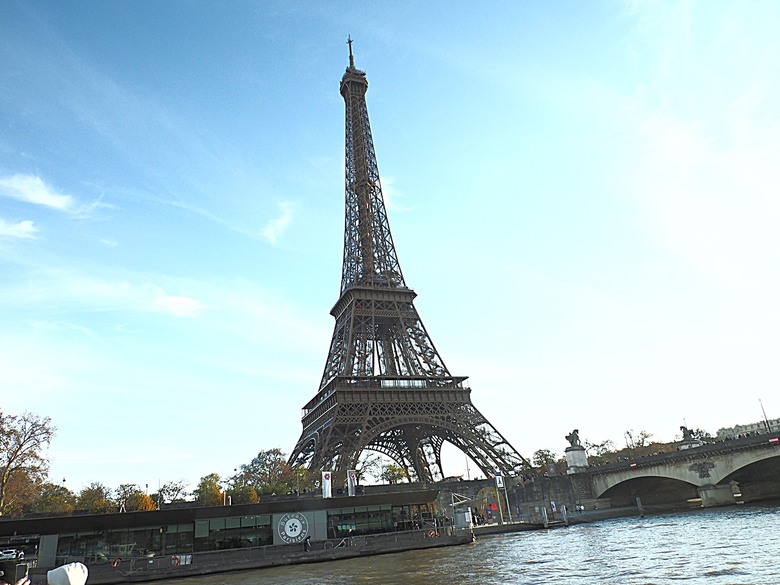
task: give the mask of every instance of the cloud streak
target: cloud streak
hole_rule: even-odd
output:
[[[0,218],[0,236],[6,236],[27,239],[35,239],[38,230],[31,220],[25,220],[14,223],[9,223]]]
[[[0,178],[0,195],[21,201],[62,211],[69,211],[74,206],[74,200],[71,196],[58,193],[39,177],[31,175],[17,174]]]
[[[295,206],[290,202],[283,201],[278,203],[277,206],[281,214],[280,216],[268,222],[261,231],[262,236],[271,244],[276,245],[279,238],[292,222],[294,216]]]
[[[151,283],[134,283],[126,281],[107,281],[54,269],[47,274],[30,275],[32,284],[21,288],[0,289],[0,303],[30,310],[37,305],[42,305],[50,309],[58,306],[62,310],[72,311],[83,308],[91,312],[113,312],[162,313],[179,317],[193,317],[206,308],[206,304],[190,296],[169,293],[161,286]]]
[[[167,294],[164,290],[159,289],[157,298],[153,301],[152,306],[156,309],[162,312],[171,314],[178,317],[192,317],[202,310],[206,308],[206,305],[195,299],[189,297],[172,295]]]

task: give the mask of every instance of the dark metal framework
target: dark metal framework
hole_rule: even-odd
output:
[[[368,450],[384,454],[405,470],[412,480],[442,481],[441,447],[448,441],[472,459],[488,477],[498,471],[511,476],[529,464],[471,403],[470,389],[463,384],[467,377],[452,377],[433,344],[413,304],[416,293],[406,286],[395,250],[384,203],[365,98],[368,85],[365,73],[355,68],[350,39],[349,64],[339,86],[346,105],[345,172],[345,236],[340,297],[331,311],[336,323],[319,390],[303,409],[303,432],[290,457],[291,464],[339,472],[354,469],[362,452]]]

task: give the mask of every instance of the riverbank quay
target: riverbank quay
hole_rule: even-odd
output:
[[[10,519],[0,519],[0,547],[4,550],[15,549],[21,556],[5,573],[10,575],[25,571],[34,579],[45,579],[45,572],[54,567],[77,561],[88,565],[91,584],[126,583],[331,560],[472,543],[473,534],[466,522],[460,528],[437,512],[438,489],[327,498],[312,495],[283,497],[256,504],[205,507],[191,506],[164,508],[156,511]]]
[[[524,522],[506,522],[502,524],[497,523],[485,524],[473,527],[474,536],[478,539],[485,536],[496,535],[518,532],[536,530],[542,530],[546,527],[542,524]]]
[[[628,507],[609,508],[602,510],[592,510],[580,512],[568,513],[565,517],[561,514],[553,515],[546,524],[542,522],[514,521],[497,522],[473,526],[473,531],[476,538],[494,535],[537,530],[543,530],[564,527],[571,525],[592,523],[616,518],[633,517],[640,517],[644,512],[635,507]]]

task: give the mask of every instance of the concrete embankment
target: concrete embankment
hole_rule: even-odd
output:
[[[609,519],[625,517],[640,516],[639,510],[635,507],[620,507],[618,508],[608,508],[601,510],[592,510],[581,512],[569,513],[565,520],[561,514],[556,515],[549,519],[548,524],[529,522],[510,522],[486,524],[474,526],[474,534],[477,538],[487,536],[527,531],[551,529],[569,525],[590,523]]]

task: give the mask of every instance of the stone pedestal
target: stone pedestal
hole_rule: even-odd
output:
[[[702,507],[713,507],[729,505],[733,505],[736,503],[735,492],[732,485],[710,485],[708,486],[702,486],[698,488],[698,492],[701,499],[701,503]]]
[[[565,453],[568,467],[567,472],[569,474],[579,473],[585,471],[589,466],[586,453],[585,448],[579,445],[573,445],[575,446],[570,446],[565,449]]]
[[[702,441],[695,439],[688,439],[683,441],[678,445],[677,450],[684,450],[701,447],[704,443]]]

